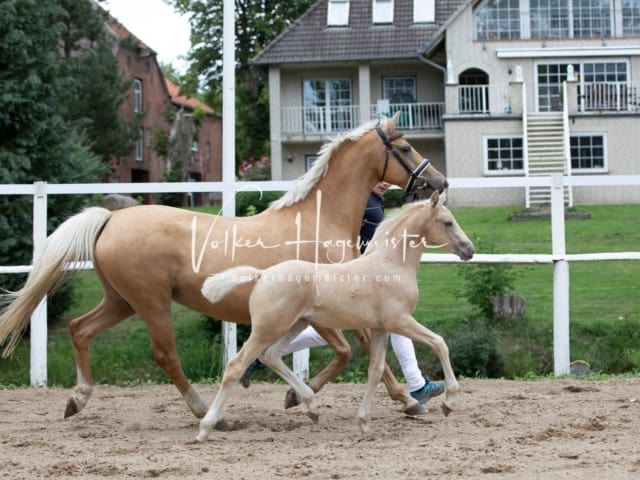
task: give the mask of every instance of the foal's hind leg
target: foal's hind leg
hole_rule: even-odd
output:
[[[64,415],[67,418],[79,412],[86,406],[92,393],[93,385],[89,351],[89,343],[97,334],[115,325],[134,313],[132,309],[123,299],[106,295],[98,306],[83,316],[74,319],[68,324],[75,352],[77,376],[77,383],[73,394],[68,400]]]
[[[389,394],[392,399],[404,403],[403,411],[409,415],[419,415],[424,414],[428,411],[420,403],[409,394],[406,387],[399,383],[385,360],[384,365],[384,370],[382,378]],[[366,330],[353,330],[356,337],[361,344],[366,354],[370,356],[370,331]]]
[[[316,393],[341,370],[347,363],[350,357],[351,350],[348,342],[340,330],[317,327],[314,326],[319,335],[334,349],[334,356],[331,362],[319,373],[309,380],[308,385]],[[294,389],[290,389],[286,394],[285,403],[285,409],[298,405],[300,401]]]

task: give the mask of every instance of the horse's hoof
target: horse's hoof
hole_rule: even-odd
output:
[[[308,412],[307,415],[313,422],[315,424],[317,424],[319,421],[319,414],[310,412]]]
[[[453,409],[443,402],[441,405],[441,408],[444,415],[447,416],[453,411]]]
[[[223,419],[221,419],[214,425],[214,429],[217,431],[226,432],[231,430],[231,425]]]
[[[65,419],[74,415],[78,413],[79,411],[78,407],[74,399],[70,398],[67,403],[65,410],[64,417]]]
[[[207,430],[205,429],[201,429],[197,437],[196,438],[196,442],[201,443],[206,442],[208,438],[209,434]]]
[[[406,415],[413,416],[423,415],[429,412],[428,411],[422,404],[421,404],[417,402],[416,403],[411,405],[403,410]]]
[[[296,392],[292,389],[289,389],[286,394],[284,408],[287,409],[294,407],[300,404],[300,401],[297,396]]]

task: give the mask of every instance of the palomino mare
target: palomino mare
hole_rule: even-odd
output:
[[[214,425],[223,426],[223,407],[232,388],[251,361],[258,356],[291,385],[308,408],[308,415],[316,422],[318,418],[318,406],[313,391],[292,373],[282,360],[280,351],[307,326],[340,329],[370,329],[371,339],[367,389],[357,416],[362,434],[368,431],[371,398],[383,372],[388,331],[400,334],[427,345],[437,354],[442,366],[446,383],[443,411],[447,414],[452,410],[459,388],[449,360],[447,345],[442,338],[417,322],[412,315],[418,301],[417,269],[425,246],[444,246],[465,261],[474,255],[474,247],[443,203],[445,195],[435,192],[429,200],[407,205],[399,214],[381,224],[363,256],[341,264],[327,264],[290,260],[263,270],[252,267],[236,267],[208,278],[202,286],[202,294],[212,302],[218,302],[237,285],[256,281],[249,302],[252,324],[251,335],[238,354],[229,362],[212,406],[200,424],[199,441],[205,441]]]
[[[28,323],[30,316],[42,298],[52,292],[67,272],[67,263],[92,260],[105,295],[96,309],[70,321],[69,328],[75,351],[78,383],[67,404],[65,418],[78,413],[87,403],[93,390],[89,351],[90,341],[98,334],[136,313],[143,319],[149,331],[155,360],[178,389],[195,415],[200,418],[206,413],[207,407],[185,376],[178,357],[170,311],[171,299],[211,317],[243,324],[250,323],[248,304],[250,287],[239,289],[214,306],[199,293],[205,276],[243,263],[265,268],[285,260],[296,258],[321,262],[334,262],[352,259],[359,254],[356,242],[367,198],[375,183],[382,179],[411,191],[427,187],[442,191],[447,185],[446,178],[416,151],[396,130],[397,114],[380,125],[367,124],[327,144],[321,149],[319,159],[295,187],[263,213],[252,217],[230,218],[155,205],[137,206],[113,212],[100,208],[89,208],[65,221],[49,237],[34,259],[32,271],[22,289],[8,296],[14,300],[0,316],[0,345],[6,341],[3,356],[10,355]],[[336,351],[333,361],[309,383],[316,392],[349,360],[349,343],[339,331],[321,329],[320,333]],[[406,411],[420,410],[421,406],[408,395],[389,370],[385,376],[392,398],[402,402]]]

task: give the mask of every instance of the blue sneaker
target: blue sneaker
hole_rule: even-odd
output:
[[[443,381],[439,381],[433,382],[426,378],[425,377],[426,383],[421,389],[412,392],[409,394],[421,404],[423,404],[430,400],[430,399],[440,395],[445,392],[445,387],[446,383]]]
[[[258,359],[257,359],[249,365],[243,374],[241,378],[241,382],[244,388],[249,388],[251,382],[251,378],[254,372],[259,369],[264,369],[265,365]]]

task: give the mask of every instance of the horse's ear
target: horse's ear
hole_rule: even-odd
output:
[[[396,128],[396,125],[401,113],[401,111],[397,111],[393,116],[388,119],[386,125],[387,125],[388,133],[392,131]]]
[[[444,205],[446,201],[447,195],[447,190],[444,190],[440,195],[440,199],[439,203],[442,205]]]
[[[434,191],[430,199],[431,207],[433,209],[435,209],[439,203],[440,199],[440,195],[438,191]]]

